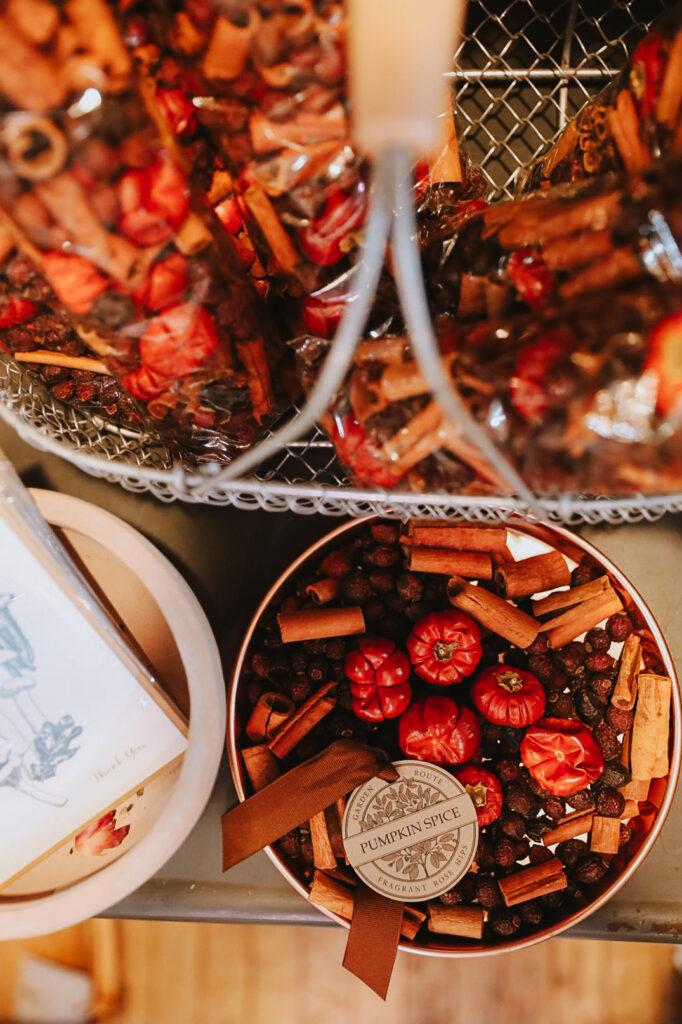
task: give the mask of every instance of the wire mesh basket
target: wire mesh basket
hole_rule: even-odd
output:
[[[465,33],[457,56],[456,82],[462,138],[473,163],[481,168],[495,199],[511,196],[515,175],[560,133],[589,97],[595,94],[622,65],[640,37],[670,4],[660,0],[514,0],[498,8],[493,0],[470,0]],[[183,500],[189,502],[333,515],[456,516],[477,519],[500,519],[525,509],[511,499],[364,490],[351,486],[326,436],[318,429],[304,440],[290,445],[249,479],[226,482],[215,479],[219,466],[190,467],[181,463],[158,435],[123,428],[58,401],[10,359],[0,362],[0,414],[33,446],[59,454],[90,474],[117,482],[130,491],[149,492],[162,501]],[[637,521],[656,518],[669,511],[682,511],[682,494],[617,499],[570,495],[539,501],[534,511],[550,520],[569,523]]]

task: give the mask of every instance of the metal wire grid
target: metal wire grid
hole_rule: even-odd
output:
[[[516,174],[554,139],[585,102],[617,71],[642,35],[669,5],[661,0],[517,0],[497,5],[494,0],[470,0],[466,28],[456,59],[455,78],[462,135],[473,164],[481,167],[495,198],[511,195]],[[178,462],[159,436],[121,428],[83,411],[63,405],[11,360],[0,361],[0,413],[29,443],[64,457],[90,474],[116,482],[131,491],[150,492],[161,501],[177,500],[306,514],[462,517],[485,520],[505,518],[520,509],[507,499],[473,499],[444,494],[385,493],[351,487],[326,436],[318,429],[307,439],[289,446],[254,478],[220,485],[211,482],[219,467],[190,468]],[[668,511],[682,511],[682,495],[612,501],[569,496],[540,502],[540,510],[549,520],[569,523],[653,520]]]

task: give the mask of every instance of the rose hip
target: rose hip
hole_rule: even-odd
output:
[[[383,522],[377,522],[370,525],[371,534],[373,538],[378,544],[387,545],[395,544],[399,536],[399,526],[397,523]]]
[[[596,627],[588,631],[585,638],[585,646],[588,653],[608,652],[611,642],[610,638],[606,630],[600,627]]]
[[[601,652],[589,654],[585,662],[585,666],[590,672],[599,673],[614,674],[616,669],[616,660],[607,653]]]
[[[597,814],[606,817],[620,817],[625,805],[625,799],[621,793],[616,789],[608,787],[601,790],[597,797],[596,804],[596,808]]]
[[[519,911],[524,923],[531,926],[536,927],[542,922],[543,914],[543,908],[541,902],[537,900],[532,900],[524,903],[519,906]]]
[[[606,673],[598,673],[589,679],[588,687],[601,704],[605,704],[609,699],[614,687],[614,681]]]
[[[572,839],[559,843],[556,848],[555,854],[562,862],[567,867],[572,867],[584,856],[588,853],[588,848],[587,843],[579,839]]]
[[[510,812],[503,815],[499,820],[499,829],[502,834],[507,837],[514,840],[519,840],[523,838],[526,831],[526,823],[524,818],[518,812]]]
[[[373,594],[369,579],[363,572],[355,571],[345,576],[342,581],[341,588],[342,593],[345,600],[352,604],[364,605],[372,598]]]
[[[519,764],[515,761],[505,758],[498,761],[495,770],[501,782],[505,784],[516,781],[520,777],[521,771]],[[484,737],[487,731],[484,726]]]
[[[333,551],[326,556],[321,563],[320,570],[323,577],[342,578],[350,573],[353,567],[351,562],[347,555],[340,551]]]
[[[597,723],[593,731],[593,735],[602,752],[605,761],[613,760],[619,756],[621,748],[616,732],[611,725],[604,721]]]
[[[580,666],[584,663],[587,656],[587,652],[584,645],[577,641],[572,641],[556,652],[556,657],[562,667],[567,673],[571,674]]]
[[[634,719],[634,715],[633,711],[620,709],[613,706],[609,706],[606,711],[606,720],[611,727],[619,734],[626,733],[632,726]]]
[[[632,633],[633,629],[632,621],[626,613],[617,613],[610,617],[606,624],[606,630],[611,640],[615,642],[622,642]]]
[[[496,908],[489,913],[488,924],[494,933],[502,937],[509,937],[516,933],[521,926],[521,917],[515,908],[502,909]]]
[[[373,590],[378,594],[387,594],[393,589],[394,583],[393,575],[387,570],[381,569],[376,569],[369,574],[369,583]]]
[[[607,872],[608,866],[601,857],[595,854],[590,854],[577,863],[573,872],[574,878],[578,883],[589,884],[599,881]]]
[[[531,865],[537,865],[548,862],[554,856],[551,850],[543,845],[533,845],[529,852],[529,860]]]
[[[365,558],[366,563],[377,568],[389,568],[395,565],[400,559],[400,553],[396,548],[387,546],[379,546],[372,549],[366,553]]]
[[[508,867],[514,864],[516,860],[516,856],[515,843],[510,839],[505,837],[495,845],[493,855],[494,861],[497,866],[504,867]]]
[[[396,590],[399,596],[404,600],[408,602],[420,602],[424,595],[424,588],[421,580],[417,575],[409,572],[404,572],[399,574],[396,580]]]

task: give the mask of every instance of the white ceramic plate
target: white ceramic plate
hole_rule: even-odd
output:
[[[119,616],[120,622],[135,638],[180,708],[190,706],[188,748],[180,770],[167,778],[173,784],[157,787],[155,799],[140,802],[134,840],[125,843],[117,859],[110,858],[105,866],[83,857],[82,870],[70,866],[66,871],[62,857],[49,858],[32,871],[42,871],[27,886],[28,875],[14,892],[0,894],[0,940],[33,936],[60,929],[101,912],[140,886],[166,862],[188,835],[201,814],[210,795],[220,763],[225,735],[225,688],[217,646],[205,614],[188,585],[164,556],[133,528],[102,509],[75,498],[50,491],[31,491],[47,521],[60,528]],[[37,897],[32,893],[58,883],[69,887]]]

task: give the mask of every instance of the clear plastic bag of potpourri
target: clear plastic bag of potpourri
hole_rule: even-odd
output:
[[[11,5],[0,25],[4,50],[0,68],[1,175],[0,198],[5,241],[0,279],[4,301],[0,316],[0,344],[33,361],[38,346],[43,363],[67,375],[57,396],[69,400],[69,386],[107,379],[99,410],[109,416],[122,392],[144,420],[195,457],[223,458],[250,444],[284,404],[281,365],[283,351],[230,241],[201,196],[191,194],[184,155],[146,107],[112,10],[101,0],[71,0],[63,5],[34,0],[31,18],[22,16],[22,4]],[[96,368],[85,359],[79,368],[68,364],[73,353],[96,356]]]
[[[369,167],[352,145],[346,88],[345,5],[321,0],[295,0],[284,5],[263,0],[236,0],[218,5],[206,0],[165,0],[150,6],[141,1],[127,4],[120,20],[123,32],[151,103],[189,157],[194,185],[208,196],[218,217],[234,240],[257,287],[284,300],[283,310],[290,335],[308,328],[331,338],[339,320],[347,274],[359,254],[368,204]],[[442,145],[429,163],[417,168],[417,195],[424,220],[442,216],[462,201],[482,194],[482,177],[471,169],[458,144],[451,109],[442,116]]]
[[[680,492],[682,481],[682,283],[660,283],[651,278],[641,278],[555,308],[507,320],[488,320],[463,326],[444,316],[435,320],[445,369],[453,377],[474,418],[487,429],[527,484],[538,494],[552,496],[562,493],[619,495]],[[504,484],[431,397],[404,336],[391,335],[363,340],[347,384],[323,422],[354,482],[363,486],[482,495],[508,493]],[[295,344],[305,386],[312,382],[327,344],[319,339],[301,338]]]
[[[598,176],[610,171],[640,171],[652,165],[657,158],[682,151],[682,5],[678,4],[659,19],[653,29],[639,42],[622,71],[593,99],[586,103],[553,145],[531,163],[518,180],[518,191],[523,192],[546,186]]]

